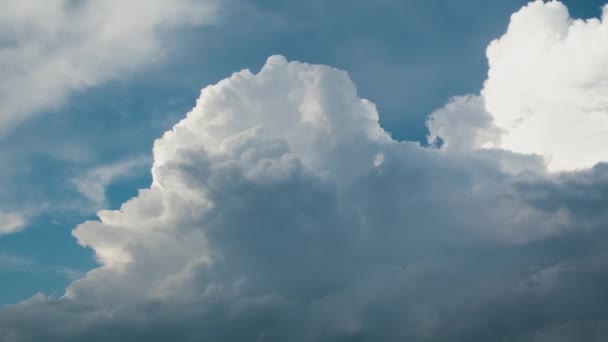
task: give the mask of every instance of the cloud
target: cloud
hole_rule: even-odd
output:
[[[51,110],[61,104],[73,93],[125,75],[163,58],[167,33],[183,27],[213,23],[216,19],[217,0],[144,1],[50,0],[43,3],[33,0],[16,1],[0,0],[0,67],[2,74],[0,85],[0,133],[5,132],[35,114]]]
[[[96,167],[88,171],[82,175],[73,179],[72,182],[76,189],[98,209],[107,205],[106,190],[107,186],[116,181],[121,179],[128,178],[141,171],[150,164],[150,159],[146,156],[139,156],[110,164]]]
[[[19,232],[25,228],[26,222],[25,218],[21,215],[17,213],[4,213],[0,212],[0,236],[3,235],[11,234]]]
[[[275,55],[256,76],[246,70],[203,90],[196,106],[186,118],[154,144],[153,185],[115,211],[100,211],[100,221],[85,222],[73,232],[80,243],[94,250],[101,266],[70,285],[64,297],[57,299],[38,297],[5,309],[0,316],[0,331],[7,341],[32,341],[44,336],[51,340],[104,340],[114,337],[130,340],[195,339],[329,341],[342,339],[383,340],[481,340],[490,333],[526,336],[575,319],[562,312],[540,317],[547,296],[556,302],[556,309],[567,308],[576,314],[584,311],[583,305],[570,307],[568,293],[578,285],[551,286],[576,273],[578,279],[589,279],[589,296],[600,294],[601,285],[592,280],[604,270],[593,252],[564,256],[553,244],[571,244],[565,237],[588,232],[596,237],[603,221],[594,222],[602,210],[587,212],[586,227],[579,227],[579,209],[587,199],[574,196],[553,203],[555,193],[573,194],[588,185],[603,191],[601,176],[572,174],[568,179],[558,180],[541,172],[516,176],[502,172],[492,157],[454,157],[411,143],[393,141],[380,127],[374,105],[357,97],[355,87],[344,72],[322,66],[288,62]],[[517,315],[519,305],[540,319],[532,320]],[[488,330],[493,320],[507,322]],[[497,159],[507,152],[493,151]],[[588,325],[599,318],[590,316]]]
[[[600,164],[580,172],[548,173],[540,158],[480,144],[494,124],[481,97],[454,98],[452,104],[432,115],[430,135],[444,140],[443,150],[394,140],[380,126],[374,104],[357,96],[356,88],[345,72],[325,66],[287,61],[281,56],[272,56],[257,75],[247,69],[202,90],[196,105],[181,121],[154,143],[151,185],[116,211],[99,211],[99,220],[84,222],[72,232],[78,242],[94,251],[100,266],[71,284],[61,298],[38,296],[0,310],[0,340],[10,342],[51,341],[191,341],[210,340],[233,341],[488,341],[603,340],[608,336],[605,280],[608,269],[605,203],[608,196],[607,164]],[[467,134],[450,131],[453,125]]]
[[[27,269],[31,268],[34,264],[31,260],[18,256],[4,254],[0,254],[0,268],[6,268],[14,270],[16,269],[18,270]]]
[[[454,98],[444,107],[432,113],[427,122],[427,126],[429,130],[428,141],[435,146],[454,152],[466,152],[472,149],[491,148],[495,147],[499,143],[500,131],[493,123],[492,117],[485,110],[485,106],[484,99],[479,96],[468,95]]]
[[[601,161],[608,161],[608,59],[608,48],[605,43],[608,39],[608,4],[604,9],[601,19],[576,20],[569,17],[568,9],[560,1],[536,1],[530,3],[512,16],[507,32],[490,44],[487,50],[489,70],[480,98],[459,99],[434,115],[430,122],[431,140],[439,136],[447,141],[446,148],[453,144],[460,148],[466,131],[461,128],[467,124],[467,130],[477,129],[476,133],[468,136],[470,147],[475,148],[490,146],[525,154],[536,154],[544,157],[551,171],[571,170],[588,168]],[[486,118],[472,124],[464,123],[473,116]],[[480,130],[474,127],[484,121],[486,127]],[[478,111],[472,110],[471,106],[479,106]]]
[[[58,266],[41,265],[40,263],[25,257],[19,255],[5,254],[0,253],[0,272],[19,272],[31,274],[32,273],[52,273],[61,275],[69,280],[75,280],[85,275],[84,272],[75,269]]]

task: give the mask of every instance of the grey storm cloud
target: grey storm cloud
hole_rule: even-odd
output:
[[[196,105],[188,115],[154,143],[151,185],[116,211],[99,211],[99,220],[82,223],[72,232],[80,244],[92,249],[101,265],[72,283],[60,299],[39,295],[0,310],[0,338],[3,342],[62,341],[427,341],[515,341],[519,342],[604,341],[608,336],[608,238],[605,231],[608,188],[608,165],[600,163],[584,170],[550,172],[548,155],[500,148],[503,131],[497,127],[485,95],[457,98],[429,119],[430,139],[442,138],[444,145],[425,147],[413,142],[396,141],[380,127],[374,104],[357,96],[356,88],[345,72],[325,66],[286,61],[282,56],[271,56],[258,74],[245,70],[202,90]],[[519,13],[534,25],[535,16],[554,9],[555,3],[534,2]],[[457,133],[454,129],[471,132],[475,138]],[[480,143],[476,138],[493,141],[495,145]]]

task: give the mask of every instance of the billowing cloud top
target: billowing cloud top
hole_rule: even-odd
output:
[[[471,107],[477,102],[484,102],[477,108],[478,116],[488,116],[485,127],[465,136],[474,140],[473,147],[497,147],[515,152],[543,155],[551,171],[583,169],[608,160],[608,44],[608,5],[604,7],[602,19],[574,20],[569,17],[568,9],[559,1],[545,2],[537,1],[529,4],[513,15],[507,31],[502,37],[492,42],[486,51],[490,68],[480,99],[470,98],[462,111],[469,113],[460,116],[471,116]],[[447,120],[460,122],[458,118],[444,118],[448,115],[445,111],[434,116],[437,121],[431,124],[432,140],[441,135],[451,147],[462,147],[463,123],[452,125],[446,124],[447,131],[440,122]],[[447,110],[455,111],[453,103]],[[477,120],[476,125],[482,124],[485,120]]]
[[[608,313],[605,295],[608,174],[604,163],[579,172],[547,173],[541,157],[495,148],[508,141],[500,122],[491,113],[488,81],[482,97],[468,96],[457,99],[433,115],[429,123],[431,135],[444,140],[443,150],[422,147],[416,143],[395,141],[380,127],[375,105],[357,96],[356,88],[345,72],[323,66],[288,61],[273,55],[257,75],[245,70],[203,90],[194,110],[154,144],[153,183],[116,211],[100,211],[98,221],[84,222],[73,231],[80,244],[92,248],[101,266],[70,285],[62,298],[38,296],[0,310],[0,340],[9,342],[52,341],[201,341],[489,341],[603,341],[608,335]],[[522,17],[547,15],[563,8],[557,3],[533,3],[514,17],[509,33]]]

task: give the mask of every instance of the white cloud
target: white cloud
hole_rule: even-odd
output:
[[[469,138],[474,140],[473,148],[488,145],[524,154],[537,154],[544,157],[551,171],[571,170],[591,167],[601,161],[608,161],[608,44],[608,5],[604,9],[603,19],[575,20],[570,18],[566,7],[560,1],[536,1],[529,4],[513,15],[507,31],[502,37],[492,42],[487,50],[489,65],[488,77],[481,92],[482,99],[470,97],[471,104],[463,104],[460,109],[451,108],[459,104],[451,104],[442,111],[451,111],[453,118],[445,121],[448,116],[435,116],[439,122],[430,121],[431,137],[442,136],[450,144],[461,145],[460,140],[473,126],[463,129],[467,117],[475,116],[491,118],[494,128],[490,125]],[[485,107],[478,109],[478,115],[473,108],[481,100]],[[449,132],[438,130],[444,120]]]
[[[428,139],[430,143],[438,147],[455,152],[469,151],[472,149],[491,148],[496,147],[499,141],[500,131],[493,124],[492,118],[485,110],[484,98],[477,96],[464,96],[452,98],[446,106],[432,113],[427,122],[429,133]]]
[[[0,212],[0,236],[2,235],[11,234],[19,232],[25,228],[26,222],[25,218],[21,214],[15,213],[4,213]]]
[[[50,0],[46,1],[26,0],[20,1],[0,0],[0,68],[2,75],[0,82],[0,134],[34,114],[52,109],[66,100],[72,93],[124,75],[163,58],[166,35],[169,31],[188,26],[214,23],[217,4],[216,0],[160,0],[156,1],[136,0],[131,1],[111,0],[107,1],[95,0]]]

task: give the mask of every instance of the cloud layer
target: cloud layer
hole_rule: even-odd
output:
[[[608,335],[608,310],[605,286],[608,263],[605,207],[608,202],[608,168],[605,163],[579,172],[547,173],[541,157],[514,153],[490,144],[500,129],[484,97],[462,97],[433,115],[429,123],[431,135],[443,141],[443,150],[393,140],[378,124],[378,113],[372,103],[357,96],[356,88],[345,72],[325,66],[287,61],[281,56],[272,56],[257,75],[245,70],[203,90],[192,112],[154,143],[153,183],[116,211],[99,211],[99,220],[82,223],[73,232],[79,243],[93,250],[101,266],[70,285],[62,298],[49,298],[39,295],[0,310],[0,340],[8,342],[53,341],[164,341],[168,340],[275,341],[603,341]],[[534,3],[514,17],[514,23],[528,10],[541,18],[561,5]]]
[[[447,143],[446,147],[462,147],[463,136],[470,140],[470,147],[496,147],[520,153],[544,156],[550,170],[555,171],[582,169],[608,159],[608,48],[605,43],[608,39],[608,6],[604,7],[602,19],[574,20],[569,17],[568,9],[559,1],[544,2],[536,1],[529,4],[513,15],[506,34],[491,43],[487,50],[489,72],[480,98],[470,97],[467,101],[457,100],[435,116],[435,122],[431,121],[431,141],[439,134]],[[478,106],[478,117],[488,116],[487,127],[467,136],[461,128],[464,124],[461,120],[471,116],[471,106]],[[459,105],[466,114],[452,114],[453,118],[445,120],[446,111],[453,111]],[[485,120],[477,120],[476,125],[482,124]],[[456,120],[459,124],[451,125]]]

